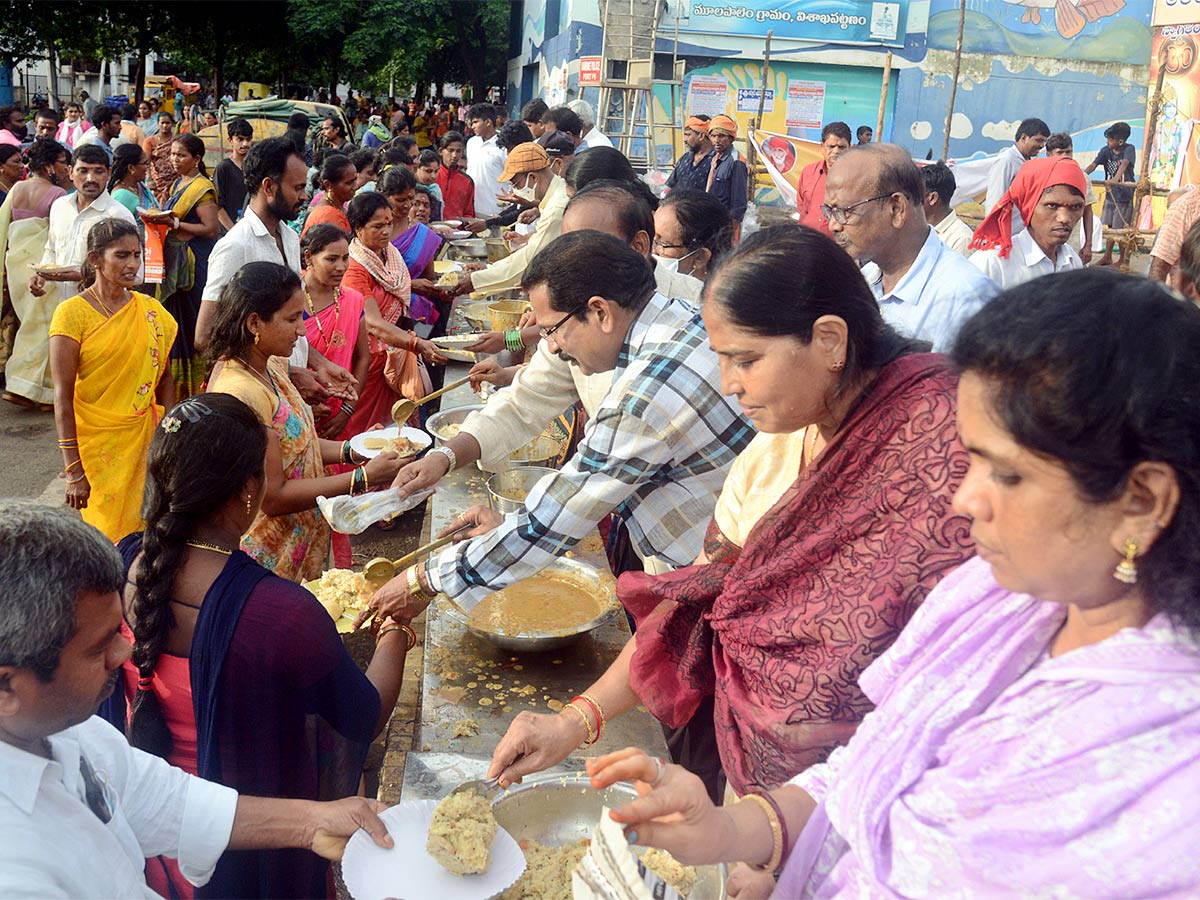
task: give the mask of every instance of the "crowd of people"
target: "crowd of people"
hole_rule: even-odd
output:
[[[156,134],[133,140],[155,109],[86,108],[1,160],[0,255],[11,309],[5,399],[54,413],[70,511],[5,500],[0,513],[0,753],[13,777],[0,778],[0,893],[6,895],[328,896],[329,862],[360,825],[386,845],[377,805],[354,798],[369,744],[393,714],[416,618],[439,593],[465,607],[552,564],[603,524],[619,599],[637,627],[607,673],[553,714],[519,713],[496,748],[488,772],[505,787],[596,743],[611,720],[641,705],[667,729],[670,763],[632,748],[587,762],[596,787],[635,779],[644,796],[614,813],[632,842],[665,848],[685,863],[731,862],[730,897],[969,896],[1186,896],[1200,889],[1185,800],[1200,781],[1200,397],[1199,225],[1174,236],[1174,259],[1145,278],[1090,262],[1071,246],[1078,226],[1091,238],[1088,171],[1119,183],[1134,168],[1123,122],[1085,173],[1068,138],[1027,119],[992,173],[983,221],[973,229],[954,210],[955,172],[833,121],[822,131],[822,158],[801,172],[795,223],[742,231],[752,196],[733,118],[692,116],[662,198],[599,130],[590,105],[529,102],[511,120],[492,104],[397,108],[350,96],[344,121],[296,113],[285,136],[261,138],[245,118],[222,121],[229,152],[209,177],[203,140],[161,115]],[[369,603],[377,647],[364,674],[304,583],[351,564],[350,545],[318,512],[317,498],[388,490],[408,498],[474,461],[493,468],[553,424],[564,437],[560,462],[508,516],[478,506],[456,516],[457,542],[382,584]],[[445,444],[417,457],[359,456],[349,439],[390,421],[396,400],[425,398],[445,361],[436,343],[463,294],[521,290],[528,307],[518,327],[477,335],[471,381],[499,387]],[[502,229],[509,254],[444,284],[434,264],[454,231]],[[1124,198],[1107,191],[1101,225],[1122,228]]]

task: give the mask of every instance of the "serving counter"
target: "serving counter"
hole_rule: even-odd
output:
[[[402,799],[439,797],[463,780],[484,776],[494,749],[519,711],[554,713],[573,696],[584,691],[610,666],[631,636],[625,615],[618,615],[566,647],[543,653],[522,654],[501,650],[472,636],[463,624],[442,612],[437,600],[426,612],[423,666],[417,720],[411,748],[404,763]],[[582,769],[584,758],[633,745],[665,758],[667,749],[661,725],[641,706],[609,723],[597,745],[582,748],[561,764],[564,770]],[[427,504],[424,534],[434,536],[470,506],[487,504],[486,474],[472,463],[445,477]],[[595,531],[570,553],[571,558],[608,570],[600,534]],[[442,396],[442,410],[480,401],[479,397],[466,384]],[[446,383],[465,376],[470,366],[451,362],[446,367]]]

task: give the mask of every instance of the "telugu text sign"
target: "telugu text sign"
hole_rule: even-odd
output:
[[[799,0],[682,0],[681,9],[686,11],[686,17],[680,20],[679,31],[721,34],[763,36],[771,29],[776,39],[805,40],[826,43],[871,44],[901,44],[904,39],[909,0]]]
[[[795,128],[821,128],[824,114],[823,109],[827,83],[815,81],[790,81],[787,88],[786,111],[786,127],[790,129]]]

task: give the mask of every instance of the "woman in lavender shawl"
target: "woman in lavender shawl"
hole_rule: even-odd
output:
[[[781,874],[775,898],[1200,897],[1200,855],[1196,851],[1200,781],[1200,359],[1200,310],[1152,282],[1095,269],[1043,277],[1000,295],[963,326],[953,353],[960,370],[958,429],[973,463],[955,498],[956,509],[970,518],[979,553],[936,587],[888,652],[864,672],[859,684],[876,706],[847,745],[774,792],[715,809],[697,777],[631,749],[588,762],[595,787],[636,779],[645,797],[613,813],[634,842],[666,848],[685,863],[743,860]],[[730,888],[734,897],[765,896],[762,892]]]

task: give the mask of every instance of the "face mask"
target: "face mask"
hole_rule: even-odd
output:
[[[512,189],[512,195],[531,202],[536,202],[536,195],[537,185],[535,181],[531,183],[527,183],[525,187]]]
[[[677,258],[670,258],[657,255],[652,256],[657,266],[661,266],[666,271],[673,273],[678,273],[679,269],[679,264],[690,256],[697,252],[697,250],[693,250],[681,257]]]

